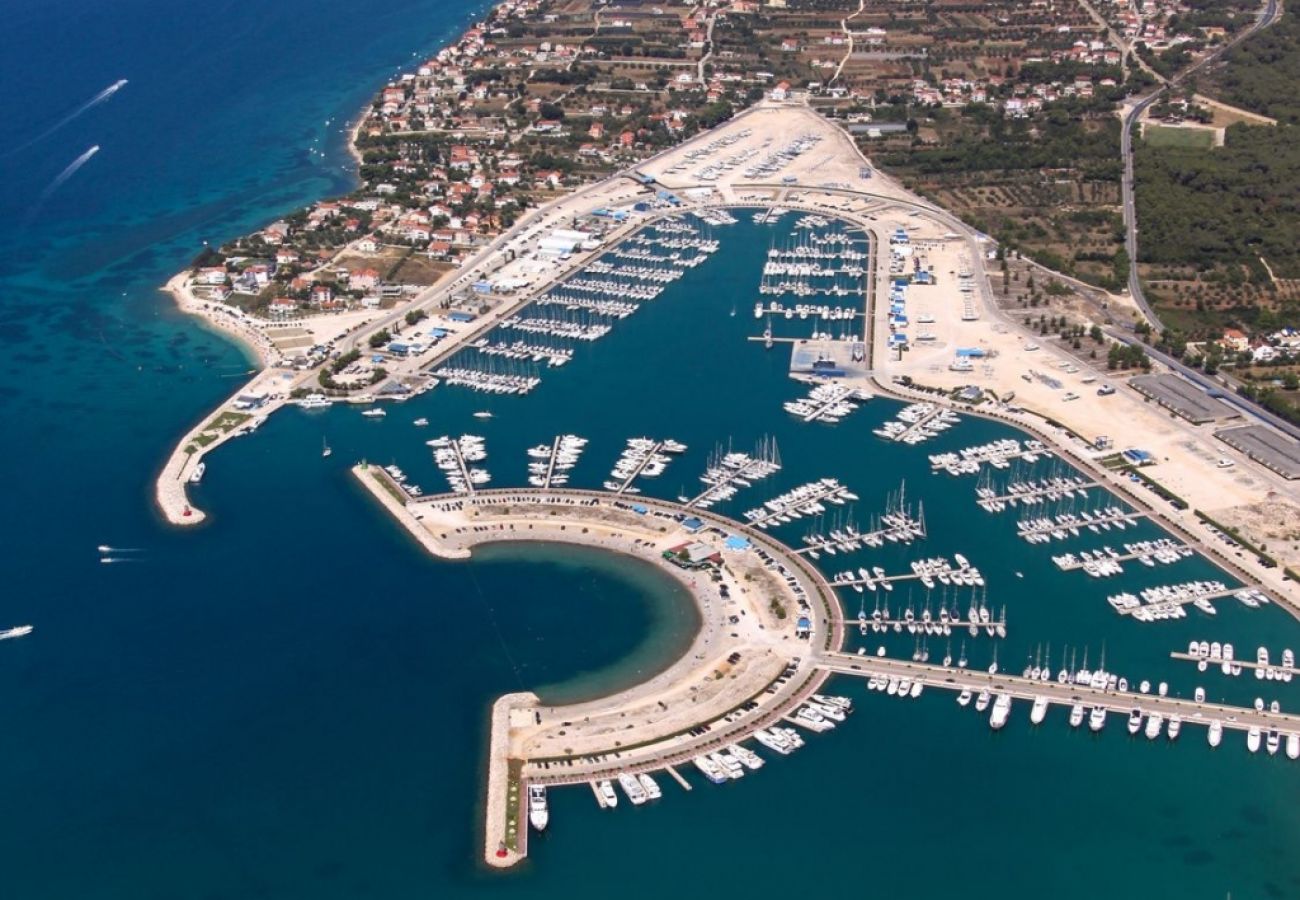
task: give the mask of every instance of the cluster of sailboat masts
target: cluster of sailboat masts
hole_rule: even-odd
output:
[[[764,295],[833,296],[860,296],[863,289],[863,279],[867,271],[865,264],[868,253],[840,230],[826,234],[809,231],[797,231],[786,239],[782,246],[770,248],[760,278],[759,292]]]
[[[887,543],[907,544],[926,535],[926,529],[923,504],[918,501],[915,511],[905,499],[905,484],[896,493],[892,492],[888,497],[885,512],[872,517],[870,527],[866,532],[859,530],[849,509],[845,522],[841,522],[838,514],[834,515],[828,531],[824,531],[823,517],[818,515],[802,538],[807,547],[799,551],[814,559],[820,558],[821,552],[833,556],[840,552],[851,553],[867,547],[878,548]]]
[[[1072,536],[1079,536],[1083,528],[1095,534],[1115,528],[1121,530],[1137,524],[1140,515],[1109,503],[1104,499],[1093,508],[1072,512],[1073,501],[1067,501],[1057,506],[1058,510],[1064,507],[1066,511],[1058,511],[1051,515],[1025,515],[1017,523],[1018,536],[1030,543],[1046,544],[1053,540],[1064,540]]]
[[[891,610],[888,600],[876,595],[872,611],[868,614],[865,607],[865,597],[861,600],[857,618],[859,633],[864,636],[871,632],[882,633],[889,632],[931,636],[951,636],[954,630],[966,629],[971,637],[976,637],[982,631],[990,637],[1006,638],[1007,619],[1005,603],[996,616],[989,606],[985,589],[971,590],[969,606],[963,619],[959,601],[954,591],[949,610],[949,600],[946,588],[938,612],[931,612],[929,595],[918,614],[909,596],[907,606],[898,611]],[[950,644],[944,662],[945,666],[952,664]],[[929,662],[928,649],[923,657],[914,656],[914,660]],[[962,644],[962,659],[966,658]]]
[[[753,453],[728,450],[719,447],[711,454],[705,471],[699,478],[708,488],[696,498],[678,497],[680,502],[706,509],[715,504],[733,498],[738,491],[768,477],[781,469],[780,454],[774,438],[762,438]]]
[[[516,360],[526,360],[536,363],[545,362],[552,367],[564,366],[571,360],[574,352],[571,347],[541,343],[533,343],[522,340],[511,342],[499,341],[490,343],[488,337],[483,337],[469,345],[485,355],[503,357]]]
[[[525,394],[541,384],[535,365],[544,362],[552,368],[572,360],[576,343],[596,341],[612,331],[612,322],[626,318],[638,310],[643,303],[654,300],[671,284],[718,249],[718,241],[701,236],[701,224],[675,218],[664,220],[588,265],[583,271],[538,295],[522,312],[501,321],[490,335],[479,339],[434,373],[448,383],[490,393]],[[502,338],[500,332],[518,332],[544,338],[540,341]],[[644,257],[633,263],[625,262],[632,254]],[[502,358],[513,366],[501,367],[494,363]]]
[[[1018,459],[1031,463],[1052,453],[1038,440],[1030,439],[1023,443],[1013,438],[1005,438],[951,452],[930,455],[929,460],[934,471],[946,471],[951,475],[976,474],[981,470],[982,465],[987,464],[999,469],[1010,469],[1013,460]]]
[[[449,363],[436,370],[435,375],[445,383],[469,388],[481,392],[506,395],[527,394],[540,384],[540,378],[534,374],[511,367],[493,366],[491,358],[471,361],[466,364]],[[506,360],[507,364],[517,361]]]
[[[976,488],[977,505],[988,512],[1002,512],[1010,506],[1022,505],[1026,506],[1061,500],[1075,495],[1087,499],[1088,489],[1096,485],[1079,475],[1054,471],[1043,477],[1034,478],[1014,475],[999,486],[993,479],[991,471],[985,469]]]

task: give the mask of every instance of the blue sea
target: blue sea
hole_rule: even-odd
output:
[[[184,533],[164,526],[152,505],[152,481],[176,438],[245,378],[250,363],[238,348],[177,313],[157,287],[201,250],[353,183],[342,129],[383,80],[458,32],[477,5],[400,0],[376,8],[336,0],[192,3],[15,0],[6,6],[6,52],[0,55],[0,407],[5,425],[0,462],[9,474],[0,544],[0,627],[33,623],[34,635],[1,643],[0,896],[16,898],[310,898],[780,896],[819,891],[904,898],[1300,897],[1298,763],[1247,754],[1238,733],[1213,752],[1190,725],[1176,744],[1130,739],[1114,716],[1101,736],[1069,731],[1062,709],[1033,729],[1023,708],[1002,733],[936,691],[907,703],[835,682],[859,702],[847,724],[739,783],[684,792],[671,783],[656,807],[600,813],[585,788],[554,792],[552,825],[520,870],[497,874],[479,864],[487,708],[500,692],[531,688],[562,701],[638,680],[681,652],[695,622],[687,596],[653,569],[589,550],[495,546],[470,564],[435,563],[384,517],[346,471],[357,459],[400,464],[431,491],[443,486],[422,442],[432,434],[483,433],[496,484],[523,483],[526,447],[567,430],[592,438],[574,483],[598,485],[628,436],[676,437],[692,446],[650,490],[669,497],[691,488],[714,446],[777,437],[786,469],[724,511],[734,513],[806,479],[835,475],[861,496],[865,516],[902,482],[927,505],[928,540],[855,560],[901,571],[913,558],[962,552],[987,573],[990,605],[1009,607],[1003,666],[1018,670],[1037,647],[1105,649],[1109,669],[1243,703],[1258,694],[1294,709],[1296,686],[1225,679],[1167,658],[1192,638],[1234,640],[1240,650],[1300,644],[1296,624],[1275,608],[1253,611],[1223,601],[1219,618],[1144,625],[1119,620],[1104,601],[1110,591],[1213,575],[1199,559],[1102,583],[1053,567],[1050,549],[1017,541],[1012,516],[992,517],[973,505],[973,480],[931,475],[924,455],[1009,434],[1003,427],[970,419],[924,449],[885,445],[870,432],[898,406],[875,400],[835,428],[796,423],[779,406],[802,392],[785,374],[786,355],[746,342],[762,253],[791,223],[719,229],[725,248],[525,397],[493,400],[444,386],[374,422],[347,410],[285,413],[213,455],[196,499],[211,519]],[[905,636],[863,642],[906,657],[914,647]],[[987,665],[991,645],[984,637],[970,643],[972,665]],[[129,83],[100,103],[93,100],[121,78]]]

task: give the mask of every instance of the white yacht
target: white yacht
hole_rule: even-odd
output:
[[[1130,735],[1136,735],[1141,728],[1142,718],[1142,713],[1140,709],[1134,708],[1129,716],[1127,728]]]
[[[206,469],[206,464],[200,460],[193,469],[188,479],[190,484],[199,484],[204,476]]]
[[[1167,733],[1170,740],[1175,740],[1179,735],[1182,723],[1181,716],[1177,714],[1172,714],[1169,719],[1168,729]]]
[[[1289,759],[1294,760],[1300,757],[1300,734],[1294,733],[1288,733],[1286,740],[1286,754]]]
[[[546,789],[543,785],[530,785],[528,790],[529,794],[529,821],[533,828],[540,832],[546,828],[549,821],[549,812]]]
[[[1211,722],[1208,733],[1208,739],[1209,745],[1213,748],[1218,747],[1222,741],[1223,726],[1221,721],[1216,719]]]
[[[617,778],[621,788],[631,802],[636,806],[644,804],[648,798],[638,779],[633,775],[626,773],[620,773]]]
[[[603,780],[598,783],[597,787],[601,798],[604,801],[606,808],[615,808],[618,804],[618,798],[610,781],[608,780]]]
[[[967,706],[970,704],[972,697],[972,692],[968,689],[964,689],[960,694],[957,699],[958,704],[963,707]]]
[[[1011,708],[1012,702],[1010,695],[1006,694],[999,694],[994,702],[993,708],[990,717],[990,727],[996,731],[1004,727],[1008,719]]]
[[[1251,726],[1248,732],[1247,741],[1248,750],[1252,753],[1258,752],[1261,744],[1261,730],[1259,726]]]
[[[726,782],[728,777],[719,765],[707,756],[698,756],[693,759],[694,765],[713,783],[718,784]]]
[[[1266,736],[1266,749],[1270,755],[1275,755],[1278,751],[1280,744],[1280,732],[1275,728],[1270,728]]]
[[[386,416],[386,411],[379,408],[371,408],[363,411],[361,414],[366,417],[375,418]]]
[[[975,708],[977,712],[982,712],[986,710],[990,704],[991,696],[990,692],[987,689],[983,689],[976,699]]]
[[[1032,724],[1037,725],[1042,723],[1046,715],[1049,704],[1047,698],[1041,695],[1034,697],[1030,718]]]
[[[1092,709],[1089,715],[1089,728],[1094,732],[1099,732],[1104,725],[1107,713],[1107,711],[1104,707],[1098,706]]]
[[[657,783],[649,773],[639,773],[637,776],[639,782],[648,799],[653,800],[661,799],[662,793]]]
[[[30,625],[24,625],[6,629],[0,632],[0,640],[7,640],[22,637],[32,633],[34,626]]]
[[[1154,740],[1160,735],[1164,722],[1163,716],[1159,713],[1152,713],[1148,718],[1146,723],[1145,734],[1148,739]]]
[[[1076,728],[1082,724],[1084,717],[1084,709],[1082,704],[1077,703],[1073,705],[1069,718],[1069,723],[1071,727]]]

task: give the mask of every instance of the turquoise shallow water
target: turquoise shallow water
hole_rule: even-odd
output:
[[[1129,740],[1114,721],[1100,738],[1068,731],[1061,712],[1033,731],[1022,708],[1002,734],[937,694],[911,704],[865,695],[849,724],[739,784],[684,793],[670,785],[657,808],[599,814],[585,789],[556,792],[554,824],[522,871],[502,876],[479,869],[477,808],[487,707],[499,692],[540,686],[569,697],[663,663],[690,630],[677,589],[651,571],[565,548],[494,549],[472,566],[429,561],[348,478],[353,460],[396,461],[432,489],[441,485],[422,441],[435,432],[485,434],[496,484],[523,483],[526,447],[568,429],[592,438],[574,483],[598,484],[629,435],[675,436],[692,447],[653,488],[670,497],[693,484],[713,444],[776,435],[787,469],[740,499],[732,513],[810,477],[838,476],[874,508],[901,479],[926,503],[930,540],[873,556],[893,572],[917,556],[961,551],[988,573],[990,602],[1007,605],[1012,630],[1001,657],[1016,669],[1037,644],[1106,646],[1110,668],[1190,692],[1198,677],[1165,656],[1194,636],[1282,647],[1297,630],[1281,613],[1220,603],[1219,622],[1121,623],[1103,601],[1109,589],[1210,574],[1199,561],[1102,583],[1054,570],[1049,550],[1016,541],[1011,517],[993,518],[973,506],[973,481],[929,476],[924,454],[1006,433],[1002,427],[971,420],[920,451],[882,444],[870,432],[895,406],[875,401],[835,428],[798,425],[779,406],[802,391],[785,377],[785,356],[747,343],[758,261],[772,234],[746,221],[719,232],[726,249],[523,398],[493,399],[442,387],[376,423],[347,410],[287,413],[215,455],[197,499],[213,519],[192,534],[163,528],[150,506],[151,479],[176,436],[230,390],[247,366],[236,349],[174,314],[154,288],[201,247],[347,183],[338,126],[397,63],[449,33],[469,7],[408,0],[375,12],[340,3],[174,5],[86,2],[14,7],[9,53],[0,59],[0,102],[11,130],[1,155],[122,76],[129,87],[30,149],[0,159],[8,189],[0,195],[0,403],[7,429],[0,453],[6,472],[0,624],[35,623],[36,635],[0,645],[0,684],[7,714],[0,746],[0,855],[6,895],[20,898],[545,896],[780,895],[817,888],[903,897],[1297,896],[1296,765],[1247,755],[1236,739],[1212,753],[1191,727],[1174,747]],[[38,210],[36,198],[65,165],[92,143],[102,151]],[[1257,685],[1203,676],[1210,693],[1248,701]],[[143,548],[134,562],[100,565],[96,544]],[[1290,706],[1296,685],[1268,691]],[[889,642],[892,654],[911,653],[907,637]],[[322,434],[337,452],[320,460]]]

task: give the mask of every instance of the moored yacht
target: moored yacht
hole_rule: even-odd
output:
[[[1089,727],[1092,732],[1100,732],[1106,720],[1107,711],[1104,707],[1098,706],[1092,709],[1089,715]]]
[[[533,828],[540,832],[546,828],[549,821],[549,810],[545,786],[540,785],[530,785],[528,790],[529,796],[529,821]]]
[[[1005,726],[1008,719],[1011,708],[1012,702],[1010,695],[1006,694],[999,694],[994,702],[993,709],[990,715],[990,727],[995,730],[998,730]]]
[[[1216,719],[1211,722],[1208,733],[1208,743],[1213,748],[1218,747],[1222,741],[1223,726],[1221,721]]]
[[[1069,723],[1071,727],[1076,728],[1082,724],[1084,717],[1084,709],[1081,703],[1075,703],[1072,707],[1069,719]]]
[[[1252,753],[1258,752],[1261,744],[1261,729],[1258,725],[1250,727],[1247,737],[1247,744],[1248,750]]]

